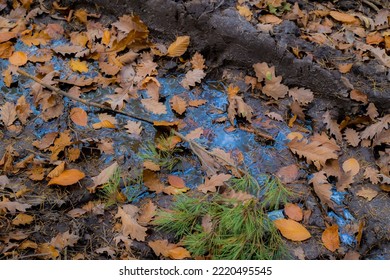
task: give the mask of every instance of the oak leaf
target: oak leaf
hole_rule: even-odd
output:
[[[66,147],[72,144],[71,138],[69,134],[71,132],[68,130],[64,132],[60,132],[60,136],[54,141],[54,146],[53,146],[48,149],[52,152],[52,154],[50,158],[53,161],[58,159],[58,157],[59,153],[63,151]]]
[[[15,108],[18,118],[21,122],[22,124],[26,124],[27,120],[29,116],[32,111],[30,108],[30,104],[28,103],[27,103],[26,99],[23,94],[18,100]]]
[[[72,234],[71,234],[68,229],[68,231],[67,231],[63,233],[58,233],[55,237],[51,239],[50,245],[51,245],[60,250],[64,249],[66,247],[72,247],[76,244],[80,237],[78,235]]]
[[[364,178],[369,179],[372,184],[378,184],[379,182],[379,173],[377,169],[370,167],[366,167],[365,170],[364,174]]]
[[[62,162],[51,171],[47,176],[47,177],[52,179],[53,178],[57,177],[62,174],[65,169],[65,163],[64,161]]]
[[[56,248],[52,245],[48,243],[41,243],[43,244],[39,244],[38,247],[35,252],[43,259],[57,259],[60,255],[60,254]]]
[[[282,182],[286,184],[294,182],[297,179],[298,175],[299,169],[296,164],[292,164],[284,167],[282,167],[277,171],[276,176],[280,178]]]
[[[54,185],[54,184],[63,186],[67,186],[72,185],[76,183],[85,177],[85,174],[82,172],[76,169],[70,169],[62,172],[59,176],[54,178],[49,181],[48,185]]]
[[[168,47],[167,56],[174,57],[178,57],[184,54],[186,51],[190,42],[190,36],[180,36],[176,38],[175,42],[174,42]]]
[[[127,204],[122,207],[120,207],[119,205],[117,215],[116,213],[115,218],[121,218],[122,223],[121,230],[123,235],[125,236],[129,236],[133,239],[135,239],[139,241],[144,241],[146,236],[146,232],[147,228],[140,225],[137,221],[139,209],[136,206]]]
[[[141,102],[146,109],[151,112],[158,115],[167,113],[167,109],[164,103],[159,102],[153,99],[153,98],[150,98],[146,99],[142,99]]]
[[[174,95],[170,100],[170,103],[173,110],[180,115],[181,115],[185,112],[188,105],[186,101],[182,98],[178,96]]]
[[[334,205],[334,204],[331,199],[332,193],[332,186],[328,181],[324,171],[319,171],[321,172],[314,173],[312,178],[310,179],[309,183],[313,184],[314,190],[317,195],[320,199],[322,203],[326,204],[333,209]]]
[[[143,171],[143,175],[144,185],[151,191],[153,191],[157,193],[157,194],[162,192],[164,190],[165,186],[160,180],[157,174],[149,170],[145,170]]]
[[[198,83],[201,83],[201,81],[206,75],[204,71],[199,69],[195,69],[187,72],[184,78],[181,82],[181,85],[186,89],[190,89],[191,86],[195,86],[197,82]]]
[[[340,240],[338,230],[338,225],[333,225],[331,226],[326,228],[322,234],[321,240],[326,248],[331,251],[334,252],[340,247]]]
[[[288,94],[293,98],[293,100],[297,102],[301,105],[306,105],[312,102],[314,98],[314,95],[312,91],[308,89],[295,87],[288,90]]]
[[[193,55],[193,56],[191,60],[192,69],[197,69],[202,70],[206,68],[205,64],[205,60],[201,54],[197,52]]]
[[[213,175],[209,178],[206,178],[204,184],[202,184],[198,186],[198,190],[204,193],[211,192],[216,192],[216,187],[222,186],[226,180],[227,182],[231,177],[231,175],[229,174],[224,174],[222,173],[217,175]]]
[[[36,32],[33,34],[27,34],[20,37],[22,38],[20,38],[23,43],[30,47],[34,46],[43,45],[47,45],[51,39],[51,38],[47,33],[46,31],[39,31],[41,32]]]
[[[262,62],[264,63],[258,63],[253,65],[254,71],[255,71],[258,82],[262,82],[265,79],[269,80],[273,80],[276,76],[275,75],[275,68],[274,66],[270,67],[266,64],[268,63]]]
[[[0,209],[4,209],[5,208],[12,214],[13,214],[17,211],[24,212],[26,211],[26,209],[31,207],[31,205],[17,202],[15,201],[8,201],[2,200],[4,201],[0,201]]]
[[[334,135],[337,141],[340,142],[342,141],[342,135],[340,131],[339,126],[335,120],[333,120],[330,114],[330,111],[327,110],[324,114],[323,116],[323,120],[326,125],[326,128],[330,131],[331,135]]]
[[[200,137],[203,133],[204,132],[203,128],[199,127],[200,128],[197,128],[189,132],[186,136],[187,139],[192,140],[200,138]]]
[[[341,22],[344,23],[350,24],[355,23],[359,23],[359,20],[355,17],[352,15],[336,11],[331,11],[329,14],[330,16],[336,20]]]
[[[375,197],[378,195],[378,191],[375,190],[371,188],[367,187],[362,187],[357,193],[357,195],[365,198],[369,201],[370,201]]]
[[[361,102],[365,104],[369,103],[368,102],[368,96],[362,92],[358,90],[354,89],[350,91],[350,98],[353,100]]]
[[[125,106],[124,102],[128,102],[129,100],[129,96],[127,91],[123,90],[124,91],[115,94],[109,95],[106,96],[110,99],[108,102],[113,110],[117,109],[120,110]]]
[[[95,192],[96,187],[97,187],[104,184],[108,182],[110,178],[114,173],[118,167],[118,163],[116,162],[115,162],[109,166],[101,171],[98,175],[91,178],[93,181],[93,185],[89,187],[88,188],[91,193]]]
[[[156,212],[157,206],[149,199],[147,203],[143,204],[140,209],[140,214],[137,220],[138,222],[141,226],[145,226],[149,224],[152,219],[156,214]]]
[[[143,167],[149,170],[154,171],[159,171],[161,169],[160,165],[157,164],[152,161],[148,160],[145,160],[143,163]]]
[[[273,98],[273,99],[277,100],[280,98],[284,98],[288,92],[288,87],[282,84],[281,83],[282,77],[280,76],[276,77],[271,81],[267,81],[266,79],[266,85],[262,88],[262,92],[268,96]]]
[[[72,108],[70,112],[70,117],[72,121],[76,124],[84,127],[87,125],[88,121],[88,116],[86,112],[81,108]]]
[[[5,104],[0,107],[1,111],[0,115],[1,119],[6,127],[11,126],[16,119],[17,118],[17,114],[16,107],[13,103],[7,102]]]
[[[189,252],[184,248],[176,244],[172,244],[167,241],[169,240],[154,240],[156,241],[152,241],[148,242],[148,244],[153,250],[157,256],[162,255],[162,256],[177,260],[181,259],[190,258],[191,256]]]
[[[203,99],[198,99],[200,100],[192,100],[188,101],[188,105],[192,107],[198,107],[207,103],[207,100]]]
[[[129,120],[128,120],[126,125],[124,127],[126,128],[126,132],[130,134],[130,135],[139,136],[141,134],[142,130],[141,122],[137,122]]]
[[[14,47],[12,43],[10,42],[6,42],[4,43],[0,43],[0,58],[4,59],[8,59],[12,54],[14,51]]]
[[[46,149],[53,144],[58,135],[58,132],[52,132],[44,135],[42,139],[39,141],[37,140],[32,143],[34,147],[35,147],[41,150],[45,150]]]
[[[351,145],[353,147],[357,147],[361,140],[360,138],[360,134],[358,132],[351,128],[346,128],[344,132],[344,136],[349,145]]]
[[[307,229],[299,223],[293,220],[282,219],[278,219],[278,220],[273,221],[275,226],[276,226],[284,237],[290,240],[295,241],[303,241],[310,238],[312,236],[311,235]]]
[[[76,60],[72,59],[69,61],[69,65],[72,70],[76,72],[77,71],[81,73],[85,73],[89,71],[87,63],[85,61],[81,61],[77,59]]]
[[[378,120],[379,121],[369,126],[364,130],[362,131],[360,135],[362,139],[370,139],[374,138],[374,137],[385,129],[387,129],[389,124],[390,124],[390,114],[388,114],[386,115]]]
[[[377,118],[379,114],[376,107],[375,107],[374,103],[369,103],[369,105],[367,107],[367,114],[371,119],[372,120],[376,119],[376,116]]]
[[[34,217],[30,215],[22,213],[20,213],[12,220],[12,224],[17,226],[19,225],[23,225],[30,224],[34,219]]]
[[[265,115],[274,120],[282,122],[284,121],[282,116],[279,114],[275,112],[268,112],[266,113],[265,114]]]

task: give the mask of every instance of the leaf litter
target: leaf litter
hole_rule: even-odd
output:
[[[295,185],[302,179],[312,184],[314,192],[321,202],[318,206],[292,204],[278,205],[286,214],[273,222],[283,236],[295,242],[315,238],[321,253],[321,243],[332,252],[343,246],[345,251],[355,244],[347,239],[357,233],[353,229],[359,216],[351,217],[344,211],[341,215],[342,196],[345,192],[373,202],[381,191],[375,186],[389,184],[388,148],[381,147],[389,142],[381,135],[389,130],[389,115],[378,112],[372,103],[363,102],[362,109],[369,118],[369,122],[353,122],[354,113],[336,119],[330,107],[323,116],[317,116],[325,125],[324,129],[311,132],[304,129],[308,125],[304,111],[315,101],[315,94],[308,89],[297,87],[289,88],[277,74],[278,69],[263,62],[256,63],[244,81],[238,75],[221,88],[205,83],[207,62],[199,52],[194,53],[188,63],[183,57],[193,39],[188,36],[178,36],[175,41],[164,45],[154,45],[146,26],[138,16],[124,16],[112,24],[112,28],[103,27],[93,15],[78,9],[73,18],[86,31],[70,33],[71,40],[66,42],[62,28],[50,26],[44,32],[31,25],[31,37],[23,36],[19,40],[5,24],[2,33],[7,51],[2,53],[1,62],[4,67],[2,86],[10,90],[19,86],[11,84],[18,79],[18,67],[28,66],[29,72],[42,80],[43,84],[32,82],[30,91],[22,90],[16,101],[9,97],[1,105],[0,121],[7,131],[1,137],[8,139],[16,134],[28,135],[29,131],[35,131],[20,149],[13,143],[5,149],[0,160],[0,166],[6,177],[1,186],[0,214],[12,218],[12,226],[38,224],[42,217],[38,206],[45,200],[56,209],[64,205],[72,205],[75,200],[80,208],[67,209],[68,215],[82,222],[90,216],[102,223],[112,226],[115,242],[94,244],[90,257],[76,250],[83,238],[77,228],[67,229],[57,228],[55,235],[45,237],[46,243],[29,234],[16,238],[24,245],[15,250],[8,246],[11,232],[0,235],[0,250],[2,258],[37,256],[54,259],[62,258],[64,248],[68,247],[74,258],[98,257],[125,258],[139,254],[137,258],[146,258],[132,246],[138,241],[153,251],[155,256],[174,259],[192,258],[192,254],[176,240],[157,239],[149,233],[158,210],[169,211],[163,204],[164,199],[173,200],[176,195],[186,192],[203,194],[221,192],[228,198],[243,202],[260,199],[249,192],[229,190],[230,178],[243,176],[242,167],[249,168],[259,182],[265,172],[278,175],[286,186],[300,194]],[[107,104],[111,109],[124,111],[130,108],[138,115],[158,121],[172,122],[174,127],[188,137],[171,142],[155,144],[157,148],[153,158],[142,162],[137,153],[150,138],[151,144],[156,133],[150,125],[92,109],[84,104],[61,99],[50,86],[59,87],[71,85],[78,99],[84,93],[87,99]],[[323,233],[309,232],[311,223],[319,223],[310,219],[310,212],[323,210],[321,218],[339,223],[342,216],[349,221],[347,226],[322,226]],[[164,66],[164,59],[174,59],[184,73],[176,84],[157,74]],[[359,173],[361,164],[366,164],[367,159],[348,156],[348,145],[365,150],[381,148],[380,156],[369,160],[371,166]],[[115,206],[105,206],[99,191],[111,184],[117,196]],[[271,102],[289,102],[292,111],[275,110],[260,104],[253,93]],[[163,161],[171,152],[175,158],[183,157],[178,149],[190,149],[194,154],[186,154],[178,167],[171,169]],[[342,24],[358,24],[358,18],[331,10],[329,17]],[[47,189],[26,189],[29,180],[41,181]],[[368,50],[386,65],[386,58],[376,46]],[[274,143],[263,143],[255,137],[264,134],[266,129]],[[54,55],[38,59],[34,56],[46,49],[54,50]],[[50,62],[61,68],[61,74],[55,72],[45,63]],[[47,220],[56,222],[62,213],[58,210]],[[251,96],[242,85],[249,81],[252,88]],[[248,20],[252,10],[240,8]],[[275,18],[261,20],[270,24],[278,24]],[[242,122],[250,125],[250,130],[240,130]],[[211,218],[205,224],[210,232],[213,228]],[[118,184],[112,183],[119,167]],[[359,183],[360,179],[373,184],[369,187]],[[289,126],[284,123],[285,116],[291,117]],[[31,45],[38,46],[35,52],[28,49]],[[352,99],[365,100],[353,93]],[[305,13],[295,7],[292,13]],[[90,60],[98,62],[98,68],[91,64]],[[316,171],[309,170],[307,166],[314,166]],[[111,219],[102,216],[108,212]],[[304,160],[296,164],[298,157]],[[348,191],[357,187],[360,191]],[[94,70],[98,75],[90,75]]]

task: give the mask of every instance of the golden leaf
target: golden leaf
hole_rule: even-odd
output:
[[[70,117],[73,122],[78,125],[85,127],[87,124],[88,120],[88,116],[86,112],[81,108],[72,108],[70,112]]]
[[[70,68],[74,71],[77,71],[81,73],[85,73],[88,72],[88,66],[86,62],[85,61],[75,60],[71,59],[69,63]]]
[[[338,226],[336,225],[329,226],[331,227],[326,228],[322,235],[321,239],[325,247],[329,250],[333,252],[335,251],[339,248],[340,244],[339,236],[338,231]]]
[[[59,176],[54,178],[49,181],[48,185],[52,185],[56,184],[57,185],[66,186],[74,184],[85,177],[85,174],[82,172],[76,169],[68,169],[70,170],[66,170],[59,175]]]
[[[168,50],[167,55],[171,57],[177,57],[183,55],[186,51],[188,47],[190,40],[190,36],[180,36],[176,38],[175,42],[172,43],[168,48]]]
[[[27,63],[28,59],[26,54],[24,52],[20,51],[15,51],[9,58],[9,62],[13,65],[18,66],[22,66]]]
[[[30,215],[22,213],[20,213],[13,219],[12,224],[15,225],[21,225],[30,224],[34,219],[34,217]]]
[[[274,221],[274,225],[279,229],[281,233],[284,237],[293,241],[303,241],[310,238],[312,236],[311,235],[307,229],[299,223],[293,220],[281,219],[279,219]]]
[[[358,23],[359,21],[357,18],[351,15],[344,13],[343,13],[336,11],[331,11],[329,14],[330,16],[336,20],[341,22],[344,23],[350,24],[354,23]]]
[[[303,212],[301,208],[298,205],[290,203],[287,203],[284,208],[284,211],[287,216],[291,219],[299,222],[300,221],[303,219]]]

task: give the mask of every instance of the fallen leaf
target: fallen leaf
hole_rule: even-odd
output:
[[[355,23],[359,23],[359,20],[355,17],[349,14],[344,13],[336,11],[332,11],[328,14],[334,19],[343,23],[351,24]]]
[[[35,242],[28,240],[26,240],[22,242],[18,248],[19,250],[32,249],[36,249],[38,248],[38,244],[35,243]]]
[[[321,240],[326,248],[331,251],[334,252],[340,247],[340,240],[338,230],[338,225],[333,225],[331,226],[326,228],[322,234]]]
[[[353,65],[353,63],[348,63],[346,64],[339,64],[338,67],[339,72],[343,74],[350,72],[351,69]]]
[[[106,128],[111,128],[111,129],[115,128],[115,125],[108,120],[105,120],[101,121],[102,122],[92,124],[92,127],[97,130],[97,129]]]
[[[107,255],[108,255],[112,258],[114,258],[116,253],[114,249],[112,247],[108,246],[100,248],[99,248],[95,250],[96,253],[101,254],[107,253]]]
[[[276,176],[280,178],[283,183],[286,184],[294,182],[297,179],[298,175],[299,169],[296,164],[292,164],[284,167],[282,167],[277,171]]]
[[[347,160],[342,164],[343,171],[344,170],[347,174],[347,172],[351,172],[351,175],[354,176],[359,173],[360,167],[359,163],[355,158],[351,158]]]
[[[26,99],[24,95],[22,95],[18,100],[15,108],[18,118],[21,122],[22,124],[26,124],[28,118],[32,111],[30,108],[30,104],[26,101]]]
[[[70,112],[70,117],[73,122],[78,125],[85,127],[87,124],[88,120],[88,116],[86,112],[81,108],[72,108]]]
[[[376,107],[375,107],[374,103],[369,103],[369,105],[367,107],[367,115],[372,119],[370,120],[375,120],[378,116],[379,114]]]
[[[56,185],[67,186],[72,185],[76,183],[85,177],[85,174],[82,172],[76,169],[68,169],[70,170],[66,170],[59,175],[59,176],[54,178],[49,181],[48,186],[56,184]]]
[[[162,255],[169,258],[177,260],[183,259],[191,257],[190,253],[184,248],[176,244],[172,244],[167,241],[169,240],[154,240],[156,241],[152,241],[148,242],[148,244],[153,250],[157,256]]]
[[[12,224],[17,226],[19,225],[23,225],[30,224],[34,219],[34,217],[30,215],[22,213],[20,213],[12,220]]]
[[[17,118],[17,114],[16,107],[13,103],[7,102],[5,102],[0,108],[1,110],[0,117],[6,127],[11,126],[13,123]]]
[[[139,136],[141,134],[142,130],[141,122],[137,122],[129,120],[128,120],[126,125],[124,127],[126,128],[126,132],[130,134],[130,135]]]
[[[284,210],[285,213],[289,218],[298,222],[302,220],[303,218],[303,212],[301,208],[298,205],[290,203],[286,203]]]
[[[378,184],[379,182],[379,173],[377,169],[370,167],[366,167],[365,170],[364,174],[364,178],[369,179],[372,184]]]
[[[150,98],[146,99],[142,99],[141,102],[146,109],[147,110],[155,114],[159,114],[158,115],[167,113],[167,109],[164,103],[159,102],[153,99],[153,98]]]
[[[57,177],[61,174],[62,174],[65,169],[65,163],[64,161],[62,162],[51,171],[47,176],[47,177],[52,179],[53,178]]]
[[[192,67],[193,69],[197,69],[202,70],[206,68],[205,64],[205,60],[201,54],[197,52],[193,55],[193,56],[190,62],[191,62]]]
[[[266,14],[259,17],[259,21],[264,24],[270,24],[277,25],[284,21],[283,20],[274,15],[270,14]]]
[[[140,214],[137,220],[138,222],[141,226],[145,226],[149,224],[152,219],[156,214],[156,209],[157,209],[156,205],[151,201],[153,200],[148,200],[148,202],[142,205],[142,206],[140,209]]]
[[[90,70],[88,70],[88,65],[86,61],[83,61],[71,59],[69,62],[69,64],[70,68],[74,71],[77,71],[81,73],[86,73]]]
[[[157,194],[162,192],[164,190],[165,186],[160,180],[156,173],[153,172],[148,170],[144,170],[143,172],[143,176],[144,184],[150,191],[153,191],[157,193]]]
[[[364,104],[367,104],[368,102],[368,96],[362,92],[358,90],[354,89],[350,91],[350,98],[353,100],[361,102]]]
[[[334,120],[332,118],[330,114],[330,111],[327,110],[324,114],[323,116],[323,120],[326,125],[326,128],[330,131],[331,135],[334,135],[337,141],[340,142],[342,141],[342,136],[338,123]]]
[[[284,121],[283,117],[279,114],[275,112],[267,112],[269,113],[265,113],[265,115],[274,120],[282,122]]]
[[[188,105],[192,107],[198,107],[207,103],[207,100],[203,99],[198,99],[200,100],[192,100],[188,101]]]
[[[210,192],[215,193],[216,191],[216,187],[222,186],[226,180],[227,182],[231,177],[231,175],[229,174],[224,174],[222,173],[217,175],[213,175],[209,178],[206,178],[204,184],[202,184],[198,186],[198,190],[204,193]]]
[[[200,138],[200,137],[204,132],[203,128],[199,127],[200,128],[197,128],[189,132],[186,136],[187,139],[192,140]]]
[[[390,114],[388,114],[383,117],[377,120],[379,121],[367,127],[366,129],[362,131],[360,135],[362,139],[370,139],[374,138],[377,134],[381,133],[384,129],[387,129],[389,124],[390,124]]]
[[[299,223],[293,220],[282,219],[278,219],[273,221],[275,226],[276,226],[284,237],[290,240],[295,241],[303,241],[310,238],[312,236],[311,235],[307,229]]]
[[[186,101],[182,98],[178,96],[174,95],[170,100],[170,103],[173,110],[180,115],[181,115],[185,112],[188,105]]]
[[[152,171],[159,171],[160,169],[160,165],[157,164],[152,161],[148,160],[145,160],[143,163],[143,167]]]
[[[183,55],[186,51],[188,47],[190,40],[190,36],[178,36],[174,42],[168,47],[167,56],[173,57],[177,57]]]
[[[375,190],[371,188],[367,187],[363,187],[357,192],[357,196],[358,195],[365,198],[369,201],[370,201],[379,194],[378,193],[376,190]]]
[[[288,92],[288,87],[282,84],[281,83],[282,77],[280,76],[273,78],[272,82],[267,82],[265,86],[262,88],[262,92],[266,95],[273,98],[273,99],[277,100],[280,98],[284,98],[285,96]]]
[[[133,239],[135,239],[139,241],[144,241],[147,234],[146,233],[147,228],[142,226],[137,222],[139,208],[134,205],[130,205],[128,204],[121,207],[119,205],[117,215],[116,213],[115,218],[121,218],[122,223],[121,230],[123,235],[125,236],[129,236]]]
[[[76,244],[80,237],[78,235],[72,234],[71,234],[68,229],[68,231],[67,231],[63,233],[59,233],[51,240],[50,245],[51,245],[60,250],[62,250],[66,247],[72,247]]]
[[[358,132],[351,128],[346,128],[344,132],[344,136],[349,145],[350,145],[353,147],[357,147],[359,144],[361,140],[360,138],[360,134]]]
[[[48,149],[52,152],[52,154],[50,158],[53,161],[58,160],[58,156],[60,152],[61,152],[68,146],[72,144],[72,143],[69,130],[62,132],[60,132],[60,136],[54,141],[54,145]],[[52,135],[49,135],[47,141],[51,140]]]
[[[190,89],[191,86],[195,86],[197,82],[198,83],[201,83],[201,81],[206,75],[203,70],[198,69],[194,69],[187,72],[183,80],[181,81],[181,85],[186,89]]]
[[[168,181],[170,185],[176,188],[186,188],[186,187],[185,183],[183,179],[177,176],[172,175],[168,175]]]
[[[17,211],[24,212],[26,211],[26,209],[31,207],[31,205],[17,202],[15,201],[6,201],[2,200],[4,201],[0,201],[0,209],[4,209],[5,208],[12,214],[13,214]]]
[[[331,199],[332,193],[332,186],[328,181],[324,171],[319,171],[321,172],[314,173],[312,178],[310,179],[309,183],[313,184],[314,190],[317,195],[320,199],[322,203],[326,204],[330,207],[332,208],[334,207],[333,203]]]
[[[22,66],[26,64],[28,60],[27,56],[24,52],[20,51],[15,51],[9,58],[10,65],[11,64],[17,66]]]
[[[253,15],[251,11],[247,6],[243,5],[244,6],[238,5],[236,7],[240,15],[246,19],[248,21],[250,21],[251,20]]]
[[[93,185],[87,188],[93,193],[94,192],[95,192],[96,187],[97,187],[104,184],[108,182],[110,178],[114,173],[118,167],[118,163],[116,162],[115,162],[109,166],[101,171],[97,176],[91,178],[93,181]]]
[[[44,244],[39,244],[37,249],[36,249],[35,253],[39,255],[39,258],[44,259],[57,259],[60,255],[58,251],[54,246],[48,243],[42,243]]]

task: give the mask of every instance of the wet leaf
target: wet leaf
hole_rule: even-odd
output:
[[[147,99],[142,99],[141,102],[146,109],[151,112],[158,115],[165,114],[167,113],[167,109],[164,103],[159,102],[153,99],[154,98],[149,98]]]
[[[86,112],[81,108],[72,108],[70,112],[70,117],[72,121],[76,124],[84,127],[87,126],[88,120],[88,116]]]
[[[20,51],[15,51],[9,58],[9,62],[13,65],[18,66],[22,66],[26,64],[28,60],[27,56],[24,52]]]
[[[310,238],[312,236],[311,235],[307,229],[303,226],[297,222],[293,220],[282,219],[278,219],[278,220],[273,221],[275,226],[279,229],[282,235],[286,238],[293,241],[303,241]]]
[[[337,225],[333,225],[331,226],[326,228],[322,235],[322,237],[321,239],[325,247],[329,250],[333,252],[335,252],[340,246],[340,240],[338,231],[338,227]]]
[[[68,169],[70,170],[66,170],[59,175],[59,176],[54,178],[49,181],[48,186],[56,184],[56,185],[67,186],[72,185],[76,183],[85,177],[85,174],[82,172],[76,169]]]
[[[12,224],[17,226],[19,225],[23,225],[30,224],[34,219],[34,217],[30,215],[22,213],[20,213],[12,220]]]
[[[284,208],[284,211],[288,218],[289,217],[291,219],[299,222],[300,221],[303,219],[303,212],[301,208],[298,205],[290,203],[287,203]]]
[[[146,233],[147,228],[142,226],[137,222],[138,214],[139,209],[136,206],[127,204],[129,205],[123,205],[123,207],[118,206],[118,211],[116,215],[115,214],[115,218],[121,218],[122,223],[121,230],[122,234],[125,236],[129,236],[133,239],[135,239],[139,241],[144,241],[147,234]]]
[[[359,162],[354,158],[350,158],[345,161],[344,162],[342,166],[343,170],[347,173],[347,172],[351,172],[351,175],[354,176],[359,173],[360,167]]]
[[[153,250],[157,256],[162,255],[169,258],[177,260],[181,259],[190,258],[191,256],[189,252],[184,248],[176,244],[172,244],[167,241],[169,240],[154,240],[156,241],[152,241],[148,242],[148,244]]]
[[[375,190],[371,188],[367,187],[362,187],[357,193],[357,195],[365,198],[369,201],[370,201],[378,195],[378,192]]]
[[[168,48],[167,55],[171,57],[177,57],[183,55],[186,51],[188,47],[190,40],[190,36],[180,36],[176,38],[175,42],[172,43]]]
[[[198,69],[194,69],[187,72],[184,78],[181,82],[181,84],[184,88],[189,89],[190,89],[191,86],[195,86],[197,82],[198,83],[201,83],[201,81],[206,75],[203,70]]]

